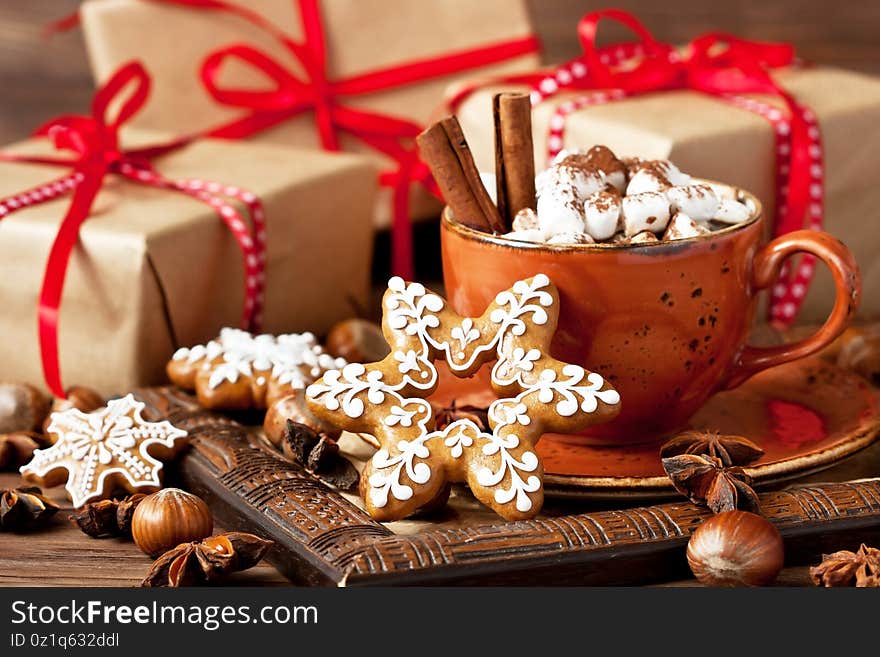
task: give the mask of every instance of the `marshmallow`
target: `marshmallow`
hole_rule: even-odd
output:
[[[733,224],[740,223],[749,219],[751,215],[749,208],[744,204],[732,199],[722,198],[718,209],[713,218],[717,221],[729,224]]]
[[[565,245],[568,244],[594,244],[595,240],[588,234],[584,233],[558,233],[547,240],[547,244]]]
[[[537,212],[540,230],[546,235],[550,236],[560,233],[575,233],[584,232],[584,227],[583,205],[577,193],[570,187],[549,187],[537,198]]]
[[[643,231],[630,238],[629,241],[630,244],[641,244],[658,242],[659,241],[656,235],[649,231]]]
[[[645,161],[638,157],[622,157],[621,161],[626,169],[628,177],[633,176],[643,165]]]
[[[736,200],[737,196],[737,191],[735,187],[713,183],[707,183],[711,188],[719,199],[725,199]]]
[[[551,162],[551,166],[555,165],[560,163],[571,155],[575,155],[580,153],[580,149],[561,149],[557,154]]]
[[[630,161],[629,167],[635,166],[639,167],[631,175],[626,190],[627,195],[653,191],[663,191],[673,186],[684,185],[689,182],[690,176],[682,172],[668,160],[653,160],[649,161],[636,161],[636,165]]]
[[[673,187],[666,191],[666,195],[670,202],[673,209],[684,213],[696,221],[708,221],[715,217],[719,209],[719,199],[712,188],[704,184],[693,184]]]
[[[504,234],[503,237],[513,240],[537,243],[541,243],[545,241],[545,235],[541,230],[535,229],[525,229],[523,230],[517,230]]]
[[[673,186],[679,186],[688,184],[690,182],[691,176],[683,172],[669,160],[657,160],[653,162],[659,169],[665,172],[665,176]]]
[[[622,212],[625,236],[631,237],[642,231],[661,232],[665,229],[669,221],[670,213],[669,201],[664,194],[657,192],[645,192],[626,196],[622,199]]]
[[[496,176],[494,173],[482,172],[478,175],[482,183],[492,201],[493,204],[497,205],[497,195]]]
[[[540,226],[536,212],[530,208],[523,208],[517,212],[512,223],[512,227],[513,231],[519,231],[535,229],[539,229]]]
[[[541,171],[536,174],[535,181],[536,195],[540,197],[540,195],[550,179],[550,167]]]
[[[639,194],[647,192],[661,192],[666,190],[670,185],[666,179],[647,169],[640,169],[631,177],[626,188],[626,195],[630,195]]]
[[[596,240],[605,240],[613,236],[618,226],[621,208],[621,198],[607,191],[598,191],[591,195],[584,203],[584,211],[586,232]]]
[[[563,162],[552,166],[536,177],[536,189],[538,197],[557,187],[561,187],[573,189],[584,199],[594,192],[603,189],[605,185],[604,177],[598,171],[568,163]]]
[[[698,183],[667,159],[645,160],[637,158],[619,158],[606,146],[597,145],[588,150],[568,149],[559,151],[550,167],[536,176],[537,212],[525,208],[516,215],[509,238],[553,244],[578,244],[599,242],[642,245],[658,241],[660,234],[665,240],[686,239],[749,220],[753,209],[739,202],[736,188],[712,183]],[[494,176],[481,174],[489,192],[494,194]]]
[[[690,216],[680,211],[675,213],[669,223],[668,227],[663,236],[663,241],[669,241],[685,239],[709,233],[711,231],[693,220]]]
[[[606,183],[614,187],[618,192],[623,193],[627,186],[627,180],[625,171],[621,170],[606,172],[604,170],[600,170],[604,175]]]
[[[604,177],[606,184],[610,184],[619,192],[623,192],[627,184],[627,167],[607,146],[599,145],[595,145],[584,155],[576,155],[575,159],[583,159],[586,165],[600,172]]]

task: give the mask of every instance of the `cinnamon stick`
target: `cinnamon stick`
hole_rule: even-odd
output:
[[[447,203],[459,222],[475,229],[487,232],[507,232],[496,207],[483,185],[466,140],[456,117],[447,117],[429,127],[416,138],[421,158],[429,167]]]
[[[531,105],[529,93],[500,93],[493,96],[493,113],[495,132],[495,151],[498,210],[506,226],[511,226],[514,218],[519,210],[526,208],[536,209],[535,172],[531,117]]]

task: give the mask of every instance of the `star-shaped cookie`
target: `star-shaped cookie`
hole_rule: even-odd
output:
[[[326,353],[312,333],[273,335],[255,335],[239,329],[223,328],[217,338],[204,344],[177,350],[165,368],[171,381],[182,388],[195,391],[200,403],[206,408],[224,410],[264,409],[283,397],[295,394],[328,370],[344,367],[346,361]]]
[[[448,482],[467,482],[475,496],[507,519],[529,518],[538,513],[543,502],[543,468],[533,446],[544,432],[575,432],[615,416],[619,410],[620,395],[597,373],[551,358],[549,349],[558,321],[558,292],[547,276],[539,274],[499,293],[482,317],[459,317],[442,298],[417,283],[407,283],[398,277],[392,278],[383,299],[383,331],[392,351],[382,362],[346,365],[341,371],[330,371],[305,390],[310,409],[322,419],[348,431],[372,434],[381,446],[365,467],[361,481],[366,510],[378,520],[393,520],[408,516],[441,495]],[[437,431],[431,406],[426,399],[437,387],[436,358],[444,358],[453,374],[467,378],[484,363],[497,359],[491,373],[491,385],[499,397],[487,410],[492,433],[485,432],[470,419],[460,419]]]
[[[186,431],[176,428],[167,421],[155,423],[146,421],[140,416],[145,405],[130,394],[121,398],[109,401],[106,407],[91,413],[84,413],[74,408],[53,414],[46,432],[58,438],[50,448],[35,451],[32,460],[19,470],[24,478],[41,486],[50,487],[63,483],[75,507],[79,507],[91,500],[107,498],[117,487],[132,492],[151,492],[161,488],[161,459],[170,458],[185,445]]]

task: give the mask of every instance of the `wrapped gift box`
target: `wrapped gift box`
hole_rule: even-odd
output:
[[[671,91],[630,98],[573,112],[566,117],[564,146],[569,148],[606,144],[619,155],[670,159],[688,173],[741,186],[760,197],[766,216],[773,217],[775,181],[775,154],[772,124],[756,115],[694,91]],[[880,79],[824,66],[774,72],[774,78],[817,115],[825,147],[825,228],[846,243],[857,257],[865,286],[860,315],[880,317],[880,233],[872,226],[880,201],[880,188],[873,183],[874,172],[880,171]],[[494,167],[491,96],[499,87],[486,87],[474,93],[458,108],[458,116],[481,170],[492,171]],[[829,272],[820,264],[798,319],[801,323],[823,321],[830,310],[835,291]],[[540,169],[546,165],[548,127],[557,106],[586,92],[561,93],[540,103],[533,111],[536,165]],[[777,104],[769,97],[758,97],[767,102]]]
[[[212,208],[181,193],[140,185],[112,175],[106,179],[72,254],[61,304],[59,330],[61,372],[66,385],[89,385],[107,394],[121,393],[139,385],[164,382],[164,364],[178,346],[200,343],[215,336],[221,327],[239,325],[244,297],[243,260],[236,241]],[[264,204],[267,225],[266,284],[263,329],[269,332],[325,331],[333,322],[352,314],[352,302],[363,302],[369,292],[371,230],[369,220],[377,184],[372,166],[362,157],[205,139],[154,161],[157,170],[170,178],[197,178],[238,186],[256,194]],[[0,224],[0,294],[5,304],[0,319],[0,374],[3,380],[21,380],[41,385],[42,375],[37,328],[37,301],[48,253],[71,197],[67,196],[8,215]],[[50,166],[0,162],[0,198],[57,178],[66,171]],[[39,155],[46,145],[32,140],[4,150]]]
[[[203,59],[212,51],[237,42],[256,47],[305,80],[302,68],[295,58],[270,35],[236,16],[214,11],[202,11],[136,0],[90,0],[82,5],[81,18],[94,75],[98,81],[105,81],[123,62],[136,58],[143,61],[154,77],[152,102],[132,125],[185,133],[212,128],[241,116],[243,110],[217,104],[202,86],[197,76]],[[331,80],[530,35],[531,29],[524,0],[447,0],[437,3],[385,0],[381,3],[358,0],[326,0],[320,4],[327,44],[327,76]],[[346,106],[426,123],[440,101],[448,83],[475,75],[496,75],[533,68],[538,62],[537,54],[529,54],[460,74],[411,84],[386,91],[342,99]],[[299,14],[294,1],[262,0],[232,0],[264,16],[295,41],[304,37]],[[258,140],[301,147],[320,147],[313,117],[310,111],[254,137]],[[224,71],[222,82],[230,87],[268,88],[272,84],[252,69],[230,60]],[[437,216],[439,202],[415,185],[411,193],[413,217]],[[392,161],[343,133],[340,140],[345,151],[368,152],[378,167],[388,168]],[[390,217],[389,191],[384,189],[377,201],[376,223],[386,227]]]

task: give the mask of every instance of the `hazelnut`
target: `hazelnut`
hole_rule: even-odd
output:
[[[84,413],[90,413],[104,406],[107,402],[99,393],[92,389],[84,386],[72,386],[65,391],[66,398],[54,398],[52,401],[50,412],[45,418],[42,425],[43,431],[46,432],[48,426],[51,421],[51,413],[62,412],[74,408]]]
[[[0,433],[11,433],[21,431],[31,432],[39,430],[49,410],[49,398],[38,389],[32,385],[21,383],[0,383]]]
[[[306,426],[317,434],[327,435],[335,441],[342,433],[332,425],[315,416],[308,408],[304,396],[304,392],[300,390],[295,394],[281,398],[270,406],[265,417],[263,427],[265,435],[272,444],[279,447],[283,444],[288,420]]]
[[[11,464],[15,468],[16,458],[16,450],[10,442],[6,440],[0,439],[0,470],[4,469]]]
[[[213,528],[213,519],[208,505],[198,496],[176,488],[167,488],[143,498],[136,507],[131,522],[131,530],[134,541],[143,552],[151,556],[156,556],[182,543],[200,540],[211,535]]]
[[[758,586],[770,584],[776,579],[784,564],[783,541],[776,527],[764,517],[748,512],[735,510],[721,513],[710,518],[701,524],[690,538],[687,549],[687,559],[693,573],[700,582],[708,586]]]
[[[18,431],[7,434],[0,434],[0,470],[9,469],[16,469],[30,461],[36,449],[47,446],[47,442],[44,436],[34,432]]]
[[[368,363],[383,360],[391,351],[385,339],[380,326],[367,320],[356,318],[352,318],[338,323],[330,329],[325,342],[325,348],[333,357],[340,357],[350,362]]]
[[[838,366],[853,371],[867,379],[876,385],[880,384],[880,327],[873,325],[865,327],[849,328],[838,341],[841,345],[836,358]]]

